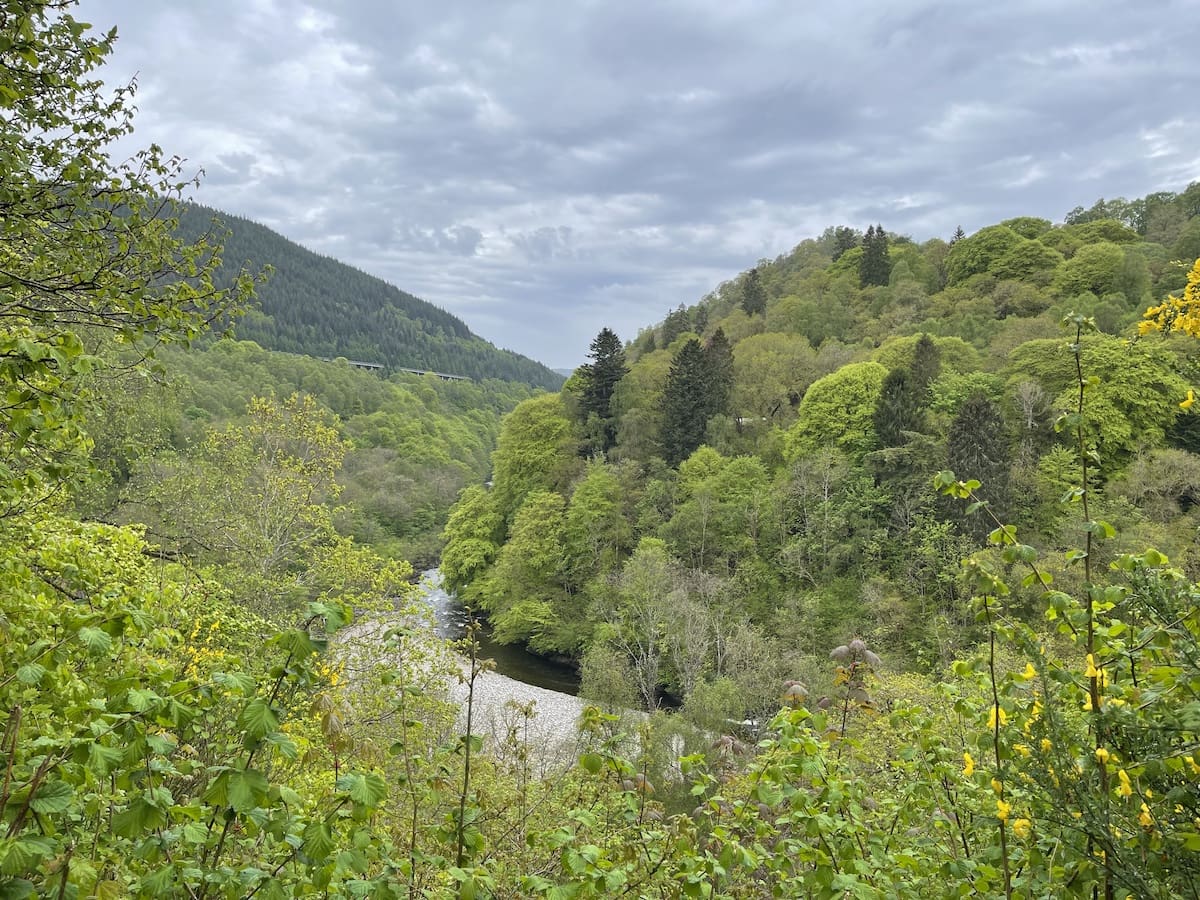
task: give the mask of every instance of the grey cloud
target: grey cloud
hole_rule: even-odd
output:
[[[723,0],[549,4],[517,0],[403,4],[387,0],[224,0],[183,6],[139,0],[82,0],[81,17],[99,24],[116,23],[124,35],[108,73],[118,80],[140,70],[138,137],[183,153],[210,173],[198,199],[259,220],[323,252],[330,252],[460,314],[483,336],[558,366],[579,363],[593,334],[606,324],[627,337],[680,302],[689,302],[761,257],[773,257],[829,224],[878,222],[921,239],[1027,212],[1055,219],[1102,194],[1135,196],[1200,178],[1200,158],[1183,125],[1200,66],[1187,50],[1200,36],[1200,4],[1193,0],[1131,4],[1118,0],[968,4],[930,0],[812,6],[783,0],[731,4]]]

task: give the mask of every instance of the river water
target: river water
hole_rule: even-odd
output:
[[[572,695],[578,695],[579,679],[577,671],[571,667],[529,652],[520,647],[495,643],[490,638],[490,633],[485,625],[478,638],[481,656],[495,660],[497,672],[515,680],[544,689]],[[435,632],[441,637],[453,640],[464,636],[469,619],[468,613],[454,597],[442,589],[439,569],[431,569],[422,573],[421,587],[424,598],[431,608],[435,619]]]

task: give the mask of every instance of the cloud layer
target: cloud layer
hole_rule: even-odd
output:
[[[1028,213],[1053,218],[1101,196],[1136,196],[1200,179],[1200,143],[1187,125],[1199,80],[1200,0],[1133,3],[1116,0],[1014,0],[1001,4],[939,2],[811,4],[782,2],[576,0],[560,4],[471,0],[405,4],[380,0],[212,0],[187,6],[155,0],[82,0],[78,17],[122,35],[104,76],[114,82],[139,77],[137,142],[158,142],[207,172],[197,200],[264,223],[319,252],[336,256],[452,311],[486,338],[555,366],[576,366],[599,328],[609,325],[626,339],[679,303],[692,303],[725,278],[832,225],[876,222],[921,239]]]

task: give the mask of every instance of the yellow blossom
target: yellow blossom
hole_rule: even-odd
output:
[[[1118,770],[1118,777],[1119,783],[1116,789],[1116,793],[1122,797],[1129,798],[1133,792],[1130,778],[1124,769]]]
[[[1184,761],[1188,764],[1194,774],[1200,775],[1200,766],[1192,755],[1184,756]]]
[[[995,728],[997,723],[997,718],[1001,727],[1007,724],[1007,714],[1005,710],[998,705],[994,705],[991,709],[989,717],[988,728]]]
[[[1025,758],[1030,757],[1032,752],[1030,747],[1025,744],[1013,744],[1013,750],[1021,756]]]
[[[1185,410],[1190,409],[1195,402],[1195,399],[1193,390],[1189,388],[1187,392],[1185,400],[1179,403],[1180,408]]]
[[[1026,839],[1031,832],[1031,821],[1026,818],[1019,818],[1012,823],[1013,831],[1017,838],[1022,839]]]
[[[975,770],[975,762],[969,752],[964,752],[963,757],[964,762],[963,775],[967,777],[972,776]]]
[[[1106,765],[1110,757],[1110,752],[1106,749],[1102,747],[1096,749],[1095,756],[1098,761],[1101,765]]]
[[[1027,662],[1024,672],[1022,673],[1025,680],[1030,680],[1036,677],[1037,673],[1031,662]]]
[[[997,799],[996,804],[997,809],[996,816],[1001,822],[1006,822],[1011,812],[1011,804],[1010,804],[1002,799]]]
[[[1053,746],[1051,741],[1046,738],[1042,738],[1040,744],[1041,749],[1043,753],[1049,752]]]
[[[1083,677],[1092,678],[1098,678],[1102,675],[1095,665],[1093,654],[1088,653],[1086,658],[1087,666]]]
[[[991,780],[991,786],[996,793],[1001,793],[1003,789],[1003,786],[1001,782],[998,778],[993,777]]]
[[[1154,821],[1147,804],[1143,802],[1141,805],[1141,812],[1138,818],[1139,823],[1145,828],[1149,828],[1153,827]]]

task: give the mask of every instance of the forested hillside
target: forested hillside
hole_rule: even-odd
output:
[[[155,147],[121,164],[112,143],[132,130],[130,95],[94,80],[113,43],[73,18],[71,4],[0,0],[0,231],[0,898],[82,898],[594,898],[1195,897],[1200,878],[1200,439],[1195,402],[1200,331],[1197,189],[1073,213],[1064,226],[1022,218],[944,243],[837,229],[747,273],[625,345],[606,328],[560,394],[535,393],[521,384],[378,375],[243,343],[201,339],[252,301],[250,278],[220,287],[215,243],[182,241],[171,213],[184,186],[177,161]],[[489,745],[473,717],[484,662],[473,624],[456,657],[427,627],[401,553],[432,554],[442,508],[456,490],[441,566],[500,639],[580,657],[586,695],[573,755],[544,760],[526,738],[537,703],[519,702]],[[674,715],[654,709],[665,686],[683,703]]]
[[[103,476],[76,490],[77,505],[90,517],[160,523],[180,513],[184,498],[176,498],[174,508],[164,510],[164,480],[182,486],[186,472],[198,478],[206,443],[214,434],[245,427],[256,403],[284,404],[294,394],[312,399],[311,416],[326,420],[345,444],[335,479],[337,494],[328,500],[338,531],[389,555],[425,566],[436,564],[447,511],[462,487],[486,480],[501,416],[533,392],[526,384],[498,381],[444,381],[433,376],[398,374],[385,378],[342,362],[325,362],[305,356],[265,350],[252,342],[224,340],[206,349],[181,352],[169,348],[158,354],[160,370],[156,378],[126,377],[105,382],[102,399],[85,425],[94,445],[93,457]],[[161,528],[151,530],[157,540],[186,547],[188,541]],[[190,489],[203,493],[216,488],[197,481]]]
[[[521,382],[554,390],[562,384],[562,378],[541,364],[513,352],[497,348],[477,336],[458,318],[377,278],[331,258],[311,252],[255,222],[190,203],[180,210],[180,236],[189,241],[210,232],[223,234],[224,266],[215,273],[218,285],[229,279],[224,273],[272,267],[271,277],[256,290],[257,303],[237,322],[237,335],[272,349],[327,358],[343,357],[386,366]]]
[[[1018,525],[1024,540],[1050,555],[1045,569],[1065,584],[1079,584],[1078,568],[1060,560],[1079,540],[1078,521],[1059,499],[1081,489],[1081,465],[1087,464],[1091,515],[1112,522],[1120,536],[1105,545],[1103,560],[1149,544],[1163,550],[1193,579],[1200,571],[1200,425],[1188,392],[1200,379],[1197,342],[1171,333],[1141,335],[1136,323],[1167,294],[1179,294],[1200,251],[1199,182],[1182,191],[1073,210],[1059,226],[1039,218],[1015,218],[954,239],[918,242],[871,225],[865,233],[837,227],[731,280],[693,306],[678,308],[625,346],[606,329],[561,394],[527,400],[507,419],[494,458],[495,488],[469,488],[450,519],[443,568],[451,584],[489,616],[498,638],[581,658],[585,676],[623,667],[645,705],[664,687],[704,716],[761,717],[772,707],[785,677],[815,678],[831,648],[861,636],[895,669],[937,673],[981,639],[960,562],[983,548],[995,521],[938,495],[933,477],[943,469],[980,482],[987,513]],[[1077,406],[1080,371],[1087,386],[1084,439],[1062,417]]]

